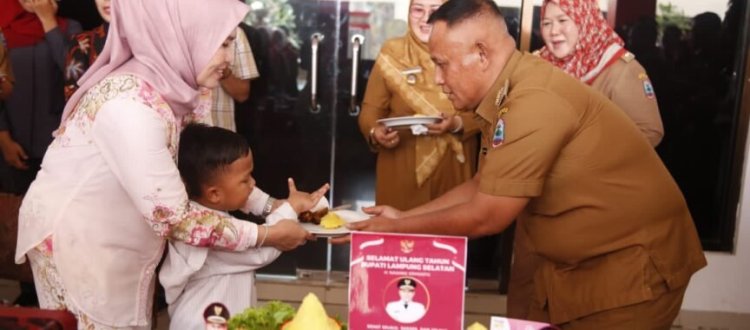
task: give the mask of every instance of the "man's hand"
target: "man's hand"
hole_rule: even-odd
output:
[[[377,205],[375,206],[361,208],[364,212],[373,216],[380,217],[385,217],[394,219],[402,217],[402,211],[390,206],[386,205]]]
[[[353,231],[360,231],[383,232],[394,232],[396,228],[395,222],[399,220],[391,218],[383,217],[375,217],[370,219],[351,223],[349,223],[345,226],[349,229]]]
[[[401,216],[401,211],[386,205],[367,207],[362,209],[364,212],[376,216],[371,219],[350,223],[345,226],[352,231],[392,232],[395,228],[394,220]],[[349,243],[351,238],[349,234],[346,236],[332,238],[328,241],[332,244],[342,244]]]
[[[281,220],[281,221],[267,228],[268,232],[266,239],[262,246],[271,246],[283,251],[288,251],[296,248],[301,245],[303,245],[309,240],[314,239],[314,236],[301,227],[297,221],[293,220]],[[259,244],[263,234],[261,229],[258,236]]]

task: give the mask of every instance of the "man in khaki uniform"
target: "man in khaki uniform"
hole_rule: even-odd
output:
[[[483,128],[482,149],[479,172],[473,180],[457,187],[435,200],[412,210],[401,212],[386,206],[376,206],[366,211],[381,216],[349,226],[355,230],[462,235],[478,237],[503,231],[515,218],[528,236],[533,249],[544,260],[535,274],[535,290],[529,319],[554,323],[565,329],[669,329],[678,312],[691,275],[706,264],[691,216],[679,189],[647,141],[628,117],[608,99],[537,57],[517,51],[497,6],[490,0],[450,0],[431,16],[434,27],[429,43],[430,53],[437,67],[436,79],[457,109],[475,112]]]

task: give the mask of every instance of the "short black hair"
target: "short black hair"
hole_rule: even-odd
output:
[[[180,136],[177,166],[190,198],[201,197],[202,186],[208,184],[214,177],[218,173],[237,160],[248,155],[250,151],[248,144],[244,137],[232,131],[219,127],[214,127],[203,124],[190,123],[184,128]]]
[[[417,285],[415,280],[411,278],[405,277],[403,278],[401,278],[397,283],[397,287],[400,288],[403,286],[410,287],[414,289],[416,289]]]
[[[497,4],[492,0],[449,0],[441,5],[435,12],[433,12],[428,20],[428,23],[432,24],[438,21],[444,21],[450,27],[467,19],[485,12],[489,13],[503,20],[504,18]]]

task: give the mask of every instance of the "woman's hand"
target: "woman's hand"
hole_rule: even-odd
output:
[[[23,148],[14,140],[10,137],[10,133],[7,131],[2,131],[0,134],[0,148],[2,152],[4,160],[11,166],[18,169],[23,170],[28,168],[26,161],[28,158]]]
[[[375,143],[381,147],[387,149],[391,149],[397,147],[400,141],[400,138],[397,131],[382,125],[377,125],[373,130],[372,138],[373,138]]]
[[[277,223],[267,228],[268,232],[265,240],[262,245],[274,247],[282,251],[288,251],[294,249],[310,240],[314,239],[314,236],[301,227],[297,221],[293,220],[282,220]],[[261,229],[258,237],[259,243],[262,238],[263,233]]]
[[[293,178],[288,178],[289,195],[287,200],[295,211],[295,212],[299,213],[310,210],[317,205],[321,198],[326,194],[330,187],[328,183],[325,184],[315,191],[311,193],[303,192],[297,190]]]
[[[463,126],[463,122],[460,116],[455,114],[451,115],[446,115],[441,113],[442,120],[437,123],[425,125],[428,129],[428,134],[434,135],[438,135],[448,133],[453,133],[459,131]]]

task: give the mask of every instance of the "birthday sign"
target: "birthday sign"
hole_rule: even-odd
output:
[[[351,241],[349,297],[349,325],[351,329],[416,330],[446,330],[461,329],[463,325],[466,260],[466,247],[467,239],[463,237],[354,232]]]

